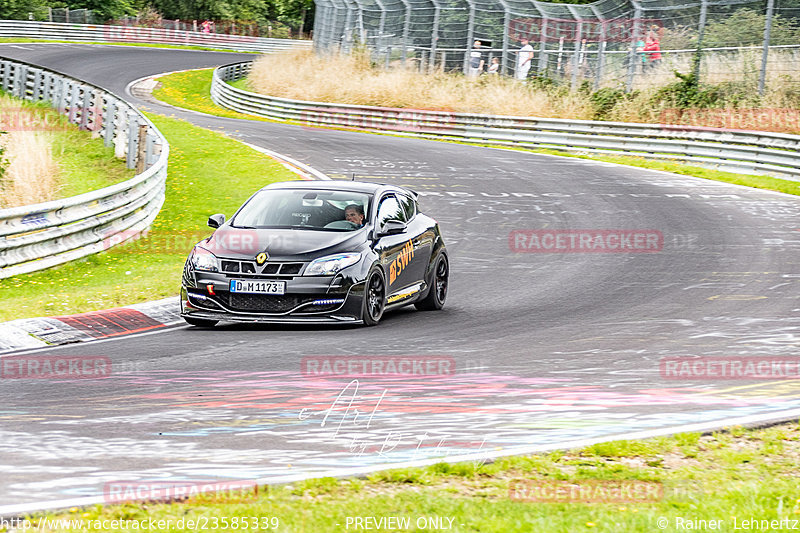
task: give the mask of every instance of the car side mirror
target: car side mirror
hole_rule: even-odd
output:
[[[225,223],[226,218],[224,214],[215,214],[210,216],[207,222],[207,225],[212,228],[218,228]]]
[[[407,223],[397,220],[388,220],[383,224],[378,233],[378,237],[382,237],[382,236],[399,234],[405,232],[407,228]]]

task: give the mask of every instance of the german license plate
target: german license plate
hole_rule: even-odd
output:
[[[235,293],[268,294],[275,294],[282,295],[285,293],[286,283],[285,281],[269,281],[247,280],[238,280],[234,279],[230,281],[230,292]]]

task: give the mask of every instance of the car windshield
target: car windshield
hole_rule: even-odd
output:
[[[356,192],[298,189],[269,189],[260,191],[251,198],[235,216],[230,225],[236,227],[265,228],[284,228],[335,231],[353,231],[362,227],[368,218],[369,195]]]

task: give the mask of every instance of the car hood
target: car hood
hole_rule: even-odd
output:
[[[291,229],[257,229],[235,228],[224,224],[207,239],[198,244],[218,257],[236,259],[254,259],[260,252],[266,252],[271,260],[309,260],[326,254],[357,250],[366,240],[367,228],[350,232],[343,232]]]

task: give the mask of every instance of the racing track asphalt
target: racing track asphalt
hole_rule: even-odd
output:
[[[517,453],[589,439],[609,439],[700,425],[720,426],[733,417],[789,418],[787,411],[800,409],[800,385],[790,380],[665,379],[659,364],[669,357],[794,357],[800,340],[800,201],[796,197],[663,173],[572,159],[406,138],[211,117],[137,101],[150,110],[179,116],[305,162],[331,175],[350,175],[408,186],[422,192],[421,208],[440,222],[451,255],[452,279],[445,311],[422,313],[411,309],[389,314],[376,328],[328,328],[222,325],[212,330],[180,327],[153,334],[30,352],[36,354],[109,356],[114,364],[112,377],[95,381],[2,380],[0,426],[0,506],[101,495],[105,482],[118,480],[266,478],[272,480],[474,452]],[[0,54],[47,66],[122,93],[130,81],[150,74],[234,62],[247,55],[71,44],[0,45]],[[511,230],[536,229],[645,229],[663,232],[664,249],[657,253],[514,253],[508,245]],[[444,376],[364,378],[348,386],[350,379],[301,375],[302,358],[330,355],[452,357],[457,372]],[[348,412],[340,402],[323,425],[324,410],[342,393],[354,402]],[[369,425],[353,411],[374,413]]]

